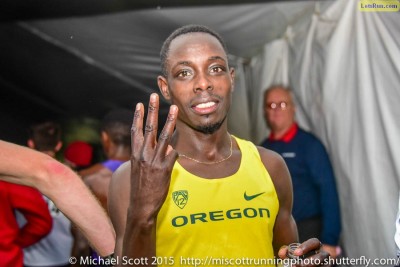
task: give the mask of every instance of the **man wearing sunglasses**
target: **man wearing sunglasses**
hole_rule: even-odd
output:
[[[330,253],[332,257],[338,256],[339,250],[338,244],[341,228],[339,204],[334,175],[330,161],[326,151],[322,143],[312,134],[300,128],[295,120],[295,107],[292,94],[289,88],[279,85],[274,85],[267,89],[264,94],[264,116],[267,124],[271,131],[269,137],[264,140],[261,145],[278,153],[283,157],[289,169],[292,179],[294,196],[293,203],[293,215],[298,227],[299,238],[301,242],[307,239],[311,236],[319,238],[323,244],[323,249]]]

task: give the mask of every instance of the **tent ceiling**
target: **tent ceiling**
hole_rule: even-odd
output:
[[[159,73],[159,62],[158,55],[162,42],[173,29],[184,24],[195,23],[208,25],[219,32],[227,42],[230,53],[239,57],[248,58],[257,54],[265,44],[283,35],[288,25],[295,23],[314,12],[315,1],[300,1],[236,4],[240,1],[185,1],[204,6],[171,8],[181,1],[110,1],[106,0],[76,1],[55,1],[51,0],[35,1],[2,1],[0,31],[0,93],[1,103],[0,118],[12,113],[15,120],[39,119],[45,116],[64,118],[78,116],[92,116],[100,118],[110,109],[114,107],[132,108],[138,100],[147,103],[148,93],[158,91],[156,78]],[[164,116],[167,111],[167,104],[163,103],[161,112]]]
[[[143,9],[148,9],[172,7],[206,6],[225,5],[223,6],[241,4],[277,2],[277,0],[250,0],[246,1],[240,0],[193,0],[189,1],[175,0],[94,0],[63,0],[59,1],[49,0],[42,0],[38,1],[32,0],[3,0],[0,4],[0,21],[11,20],[23,20],[43,18],[54,18],[78,16],[86,16],[104,14],[108,14],[114,12]]]

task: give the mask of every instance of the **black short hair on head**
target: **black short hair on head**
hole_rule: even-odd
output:
[[[29,130],[29,138],[33,141],[35,145],[35,149],[39,151],[54,151],[57,145],[61,140],[61,126],[57,122],[49,121],[44,121],[46,122],[36,123],[31,126]]]
[[[199,25],[189,24],[191,25],[186,25],[179,28],[172,32],[163,43],[160,53],[162,75],[166,77],[167,75],[167,60],[169,52],[171,42],[177,37],[185,34],[192,33],[204,33],[209,34],[215,37],[221,44],[226,54],[228,54],[227,49],[225,42],[221,36],[218,33],[204,25]]]
[[[111,139],[113,143],[117,145],[121,145],[126,147],[130,147],[131,135],[131,127],[133,119],[133,111],[126,109],[113,109],[106,114],[103,119],[101,123],[101,130],[107,133]]]

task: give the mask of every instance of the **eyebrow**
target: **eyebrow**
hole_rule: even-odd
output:
[[[221,60],[225,62],[227,61],[223,58],[224,57],[219,56],[212,56],[212,58],[211,56],[209,60]]]
[[[222,57],[220,56],[212,56],[208,59],[209,61],[216,60],[221,60],[225,62],[227,61]],[[176,63],[176,66],[181,65],[190,65],[191,63],[191,61],[180,61]]]
[[[190,65],[190,61],[181,61],[177,62],[178,63],[174,66],[183,65]]]

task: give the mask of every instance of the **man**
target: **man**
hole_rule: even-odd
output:
[[[37,189],[43,194],[53,201],[56,206],[82,231],[89,241],[99,254],[105,257],[109,255],[114,251],[115,243],[115,233],[111,224],[104,211],[78,176],[69,168],[46,154],[24,147],[0,140],[0,180],[33,187]],[[91,217],[91,221],[86,219]],[[13,265],[3,265],[6,266],[15,266]]]
[[[323,244],[323,249],[329,252],[332,257],[336,257],[341,227],[340,218],[339,204],[334,175],[329,158],[322,143],[313,135],[300,128],[295,121],[295,107],[290,89],[279,85],[268,88],[264,95],[264,114],[267,124],[271,130],[270,136],[261,143],[263,147],[273,150],[282,155],[289,169],[292,179],[294,196],[293,209],[293,216],[297,224],[300,242],[313,237],[318,237]]]
[[[107,113],[103,119],[101,125],[101,136],[102,146],[107,159],[106,161],[96,164],[89,168],[81,170],[78,174],[82,175],[85,183],[97,198],[105,210],[107,210],[107,204],[109,185],[113,172],[123,163],[130,159],[131,152],[130,141],[130,131],[133,115],[132,111],[124,109],[115,109]],[[98,258],[98,254],[91,250],[89,244],[79,231],[75,231],[75,241],[73,254],[78,257],[90,254],[93,258]],[[101,265],[93,265],[96,266],[103,266]]]
[[[107,159],[103,162],[97,164],[87,169],[82,170],[79,173],[83,178],[85,182],[98,199],[105,209],[107,209],[108,188],[113,172],[123,163],[129,160],[131,155],[130,138],[130,131],[133,115],[132,111],[124,109],[116,109],[107,113],[105,117],[103,118],[101,126],[101,140],[104,153]]]
[[[0,256],[0,266],[6,266],[23,267],[23,249],[37,242],[49,233],[52,227],[52,221],[46,204],[41,195],[36,189],[25,186],[0,181]],[[26,224],[19,228],[15,215],[15,211],[19,211],[23,215],[26,220]]]
[[[224,43],[218,34],[203,26],[190,25],[178,29],[166,39],[161,51],[162,76],[158,76],[158,85],[164,97],[172,103],[167,121],[157,141],[159,99],[157,93],[150,96],[146,125],[143,126],[144,108],[141,103],[137,104],[132,129],[132,154],[131,161],[123,165],[115,172],[110,185],[109,212],[117,234],[116,256],[124,255],[131,259],[135,259],[138,266],[155,265],[171,265],[180,266],[202,262],[204,266],[224,265],[247,258],[255,260],[266,259],[274,260],[274,255],[285,256],[288,244],[297,241],[296,225],[291,215],[292,197],[290,176],[282,158],[275,153],[233,136],[228,133],[226,118],[231,102],[235,69],[230,68]],[[319,239],[309,239],[295,251],[296,256],[320,249]],[[313,255],[313,259],[322,260],[328,256],[324,251]],[[224,261],[218,264],[213,259]],[[276,265],[272,262],[268,262],[271,267]]]
[[[53,226],[51,232],[39,242],[25,249],[24,250],[24,265],[34,267],[38,266],[42,267],[51,266],[69,266],[69,260],[71,256],[71,252],[73,241],[73,236],[71,230],[71,222],[58,208],[51,200],[46,197],[44,197],[53,220]],[[31,148],[46,154],[54,158],[62,146],[61,137],[61,129],[59,124],[49,121],[33,125],[30,130],[30,136],[28,140],[28,146]]]

